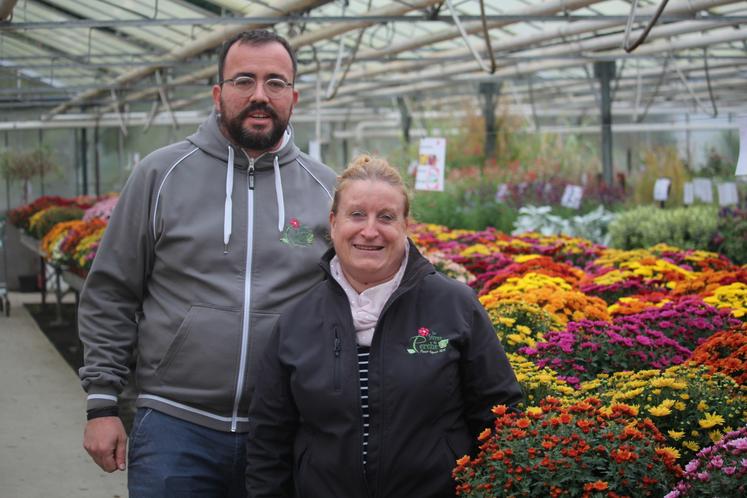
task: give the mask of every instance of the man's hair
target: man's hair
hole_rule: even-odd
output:
[[[219,52],[218,71],[218,81],[223,81],[224,77],[223,71],[227,54],[230,49],[235,43],[253,45],[265,45],[271,43],[279,43],[285,48],[289,55],[292,62],[293,72],[292,78],[294,83],[297,70],[297,62],[294,51],[287,40],[281,36],[273,32],[266,30],[258,29],[256,30],[242,31],[223,43]]]
[[[406,219],[409,215],[410,201],[408,191],[398,171],[389,164],[387,160],[381,157],[363,154],[354,158],[342,173],[337,179],[331,210],[336,216],[340,200],[341,194],[348,185],[350,183],[354,181],[380,181],[388,184],[400,190],[404,199],[404,215]]]

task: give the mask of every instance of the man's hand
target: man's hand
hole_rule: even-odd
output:
[[[119,417],[112,416],[95,418],[88,421],[85,427],[83,446],[96,463],[106,472],[112,472],[116,470],[125,470],[126,441],[127,437],[122,423]]]

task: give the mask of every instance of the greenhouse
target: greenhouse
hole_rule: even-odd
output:
[[[426,487],[444,479],[447,496],[478,497],[746,496],[747,485],[747,2],[732,0],[118,0],[0,0],[0,371],[2,378],[0,496],[188,496],[211,479],[192,477],[173,489],[167,476],[145,473],[133,437],[142,425],[161,449],[183,436],[143,423],[150,412],[191,426],[243,440],[235,489],[203,496],[265,496],[274,485],[298,496],[443,496]],[[354,458],[323,441],[344,417],[346,394],[354,401]],[[313,342],[302,352],[281,342],[312,328],[329,353],[310,374],[299,366],[322,347]],[[292,425],[287,463],[266,447],[281,422]],[[264,389],[276,345],[287,385]],[[347,305],[339,324],[327,296],[320,281]],[[472,353],[482,319],[489,325],[489,344]],[[329,387],[306,408],[301,388]],[[474,304],[477,318],[464,331],[460,313]],[[430,282],[443,277],[446,307]],[[446,422],[452,401],[463,420]],[[419,264],[432,271],[413,287]],[[279,391],[291,397],[292,423]],[[510,397],[509,375],[522,399]],[[406,413],[417,399],[423,414]],[[496,359],[478,361],[493,346]],[[333,470],[351,478],[329,480]]]

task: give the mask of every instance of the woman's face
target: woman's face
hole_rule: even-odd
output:
[[[355,180],[349,182],[339,194],[337,213],[330,213],[331,235],[333,244],[344,274],[353,287],[359,292],[384,282],[392,278],[399,268],[404,257],[407,223],[404,213],[405,198],[401,190],[382,181],[362,180]]]

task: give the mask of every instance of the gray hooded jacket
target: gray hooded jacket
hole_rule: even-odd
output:
[[[154,151],[137,166],[124,187],[82,291],[79,310],[79,331],[85,353],[85,363],[79,371],[90,409],[114,405],[127,380],[133,351],[137,347],[137,406],[151,408],[216,430],[246,432],[247,413],[259,358],[280,313],[323,277],[317,262],[328,247],[328,220],[336,173],[298,150],[289,126],[280,149],[251,160],[221,134],[215,112],[187,140]]]

